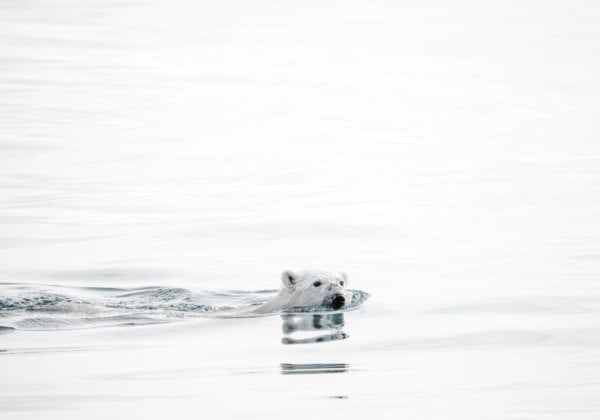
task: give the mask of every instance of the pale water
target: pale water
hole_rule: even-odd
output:
[[[0,413],[2,419],[232,418],[597,419],[600,411],[600,5],[585,1],[454,2],[334,1],[4,1],[0,3]],[[356,299],[347,311],[227,318],[216,316],[220,311],[263,302],[279,287],[281,270],[305,268],[345,270]]]

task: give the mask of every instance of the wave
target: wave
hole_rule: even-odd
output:
[[[217,316],[221,315],[226,316],[240,309],[247,308],[264,303],[276,294],[277,290],[242,291],[236,290],[212,290],[192,291],[184,288],[168,287],[116,288],[51,286],[12,283],[0,286],[0,319],[3,324],[0,328],[0,333],[22,330],[52,330],[141,325],[172,322],[185,318],[207,315]],[[362,304],[370,295],[360,291],[350,291],[352,301],[345,310],[352,309]],[[307,312],[332,311],[315,306],[314,308],[295,308],[288,312]]]
[[[15,329],[16,328],[5,326],[1,326],[0,324],[0,334],[4,333],[8,333],[14,331]]]

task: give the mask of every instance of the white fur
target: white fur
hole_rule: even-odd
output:
[[[252,312],[259,313],[264,313],[275,312],[295,307],[320,306],[327,306],[327,302],[334,296],[342,294],[345,297],[347,306],[350,298],[347,291],[347,275],[342,272],[337,273],[328,271],[318,270],[305,270],[297,272],[288,271],[283,272],[281,276],[283,286],[275,297],[270,301],[258,307]],[[320,282],[320,286],[315,286],[315,282]]]

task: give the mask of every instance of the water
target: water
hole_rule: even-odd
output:
[[[0,316],[7,331],[18,330],[54,330],[87,328],[96,326],[129,325],[170,322],[179,319],[204,316],[221,317],[245,317],[256,316],[252,310],[276,296],[277,290],[254,291],[213,290],[193,292],[182,288],[159,287],[121,288],[79,287],[61,287],[41,285],[5,284],[0,299]],[[268,315],[284,314],[323,313],[315,316],[331,315],[328,312],[337,312],[330,308],[315,306],[313,307],[297,307],[267,312]],[[357,291],[349,291],[349,299],[342,311],[357,309],[369,298],[368,293]]]
[[[595,419],[599,416],[600,372],[600,147],[599,6],[589,2],[399,2],[153,1],[6,1],[0,5],[0,411],[2,419],[164,417],[199,418],[350,418]],[[221,317],[220,311],[263,302],[279,287],[281,270],[305,268],[345,270],[356,296],[372,295],[348,311],[288,313],[257,317]]]

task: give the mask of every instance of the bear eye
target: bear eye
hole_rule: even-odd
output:
[[[340,285],[343,286],[344,286],[344,281],[340,281]]]
[[[312,284],[316,287],[322,286],[320,285],[322,284],[321,281],[316,281]]]

